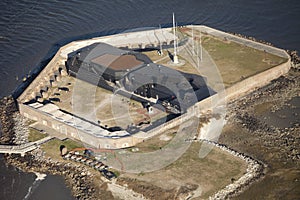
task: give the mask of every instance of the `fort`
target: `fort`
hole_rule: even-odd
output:
[[[283,50],[233,35],[204,26],[185,26],[177,34],[179,58],[183,63],[175,65],[169,62],[165,62],[152,53],[160,49],[172,49],[174,40],[171,28],[118,34],[85,40],[72,42],[60,48],[53,58],[17,99],[20,112],[25,117],[38,122],[41,127],[49,127],[52,131],[70,138],[79,140],[86,144],[95,148],[120,149],[134,146],[164,131],[172,128],[194,117],[199,117],[206,112],[214,112],[215,108],[224,106],[227,101],[232,101],[265,85],[289,71],[291,64],[289,55]],[[210,71],[209,64],[197,70],[197,62],[202,61],[202,55],[193,56],[195,43],[199,42],[199,37],[191,37],[192,31],[202,34],[203,39],[201,48],[205,46],[205,42],[216,40],[252,49],[264,55],[263,62],[267,63],[266,67],[249,69],[244,69],[234,78],[229,78],[230,70],[220,67],[219,69],[223,83],[209,76],[215,71]],[[109,98],[121,99],[115,104],[121,107],[126,101],[129,105],[129,110],[135,110],[131,121],[127,123],[116,123],[108,118],[116,118],[120,114],[107,115],[106,111],[113,108],[102,109],[103,114],[94,113],[95,105],[94,101],[98,101],[97,107]],[[204,139],[212,139],[201,132],[197,137]],[[276,57],[277,61],[270,62],[266,56]],[[207,53],[214,54],[214,49],[207,49]],[[84,108],[80,106],[80,102],[87,103]],[[152,111],[156,114],[149,120]],[[172,54],[163,59],[170,59]],[[185,91],[180,95],[179,91]],[[189,51],[190,55],[186,56]]]
[[[106,177],[110,174],[119,177],[112,181],[108,179],[108,189],[104,190],[115,195],[115,187],[121,187],[125,190],[120,193],[129,193],[128,189],[143,195],[148,199],[173,199],[181,196],[186,199],[199,197],[216,199],[225,198],[237,194],[257,180],[266,175],[267,161],[251,154],[253,148],[260,152],[262,147],[257,143],[255,129],[262,129],[255,120],[248,115],[248,109],[256,109],[247,102],[249,97],[256,101],[261,91],[270,98],[274,98],[273,92],[280,96],[281,92],[272,89],[264,91],[267,85],[285,85],[280,81],[290,70],[293,60],[284,50],[204,26],[183,26],[176,29],[176,35],[174,39],[174,29],[170,28],[124,33],[72,42],[60,48],[47,65],[41,70],[16,99],[21,117],[27,130],[26,134],[22,131],[19,135],[25,135],[19,145],[0,145],[0,153],[21,155],[7,155],[11,163],[31,170],[33,165],[37,171],[42,169],[36,163],[43,163],[42,171],[47,172],[53,168],[63,173],[62,166],[91,166],[94,178],[85,179],[95,181],[96,189],[103,180],[99,172]],[[268,144],[279,139],[283,132],[271,132],[272,138],[260,140]],[[250,153],[222,142],[228,140],[230,144],[240,144],[244,147],[249,142]],[[226,134],[216,135],[217,130],[223,123]],[[66,155],[57,153],[62,146],[70,151]],[[94,154],[89,160],[84,150],[90,150]],[[68,173],[72,175],[83,171],[80,167],[74,173],[72,168]],[[242,127],[251,127],[249,133],[243,132]],[[247,113],[244,115],[233,115],[234,111]],[[107,174],[101,173],[107,169],[114,168]],[[242,105],[233,109],[232,104]],[[31,156],[38,162],[32,162]],[[236,126],[232,121],[238,121]],[[292,152],[286,147],[287,152]],[[74,180],[75,185],[79,182]],[[183,153],[178,156],[179,151]]]

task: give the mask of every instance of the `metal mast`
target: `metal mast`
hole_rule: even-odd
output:
[[[163,53],[162,46],[162,43],[159,39],[160,47],[160,54],[162,57]],[[162,36],[163,36],[163,32],[162,31],[160,23],[159,26]]]
[[[174,53],[173,62],[176,64],[180,63],[178,61],[177,52],[176,37],[175,22],[175,17],[173,12],[173,27],[174,41]]]

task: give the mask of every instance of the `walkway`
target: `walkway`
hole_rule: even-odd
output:
[[[54,138],[55,137],[49,136],[46,137],[34,142],[29,142],[25,144],[17,145],[0,145],[0,153],[7,154],[21,154],[21,156],[22,156],[26,155],[24,154],[35,149],[39,147],[38,146]]]

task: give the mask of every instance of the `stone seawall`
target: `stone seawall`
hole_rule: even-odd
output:
[[[202,141],[206,143],[214,146],[232,155],[233,156],[243,160],[247,163],[247,169],[245,174],[237,180],[234,181],[230,184],[213,195],[208,198],[211,200],[227,199],[231,196],[235,195],[240,192],[250,184],[264,175],[263,169],[265,164],[262,163],[252,158],[251,157],[238,152],[224,145],[219,144],[211,141],[204,140]]]
[[[0,144],[13,144],[15,139],[15,132],[14,130],[15,122],[13,118],[14,114],[18,111],[17,110],[16,104],[12,96],[8,96],[10,97],[5,97],[1,99],[0,100]]]

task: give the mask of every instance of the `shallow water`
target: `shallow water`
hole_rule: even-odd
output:
[[[38,177],[33,173],[25,173],[12,166],[7,167],[4,163],[2,154],[0,157],[0,185],[1,183],[0,192],[0,199],[7,200],[16,200],[20,199],[25,200],[35,200],[33,199],[39,200],[43,199],[44,200],[49,200],[58,199],[69,200],[74,199],[71,194],[71,192],[65,185],[63,177],[55,175],[49,175],[45,176],[40,174]]]

